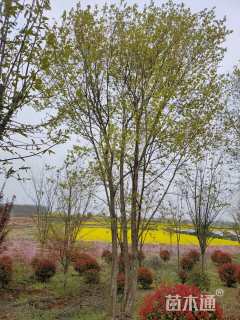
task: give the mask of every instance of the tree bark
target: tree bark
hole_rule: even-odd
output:
[[[135,144],[134,157],[134,162],[132,170],[132,183],[131,206],[131,239],[132,243],[131,248],[132,259],[131,263],[129,288],[128,293],[125,309],[125,319],[132,319],[134,303],[136,298],[137,284],[137,279],[138,257],[138,239],[137,216],[138,191],[139,167],[139,155],[140,133],[140,119],[138,118],[136,122]]]
[[[113,190],[111,188],[110,193],[110,208],[111,224],[112,246],[112,262],[111,279],[110,300],[110,308],[111,318],[112,320],[116,320],[117,318],[117,285],[118,263],[118,236],[117,238],[118,232],[117,217],[115,211],[115,199]]]

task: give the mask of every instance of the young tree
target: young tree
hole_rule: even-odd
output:
[[[173,227],[174,232],[176,236],[177,244],[177,255],[178,269],[178,273],[180,270],[180,245],[182,226],[183,221],[186,211],[185,213],[184,202],[184,196],[183,191],[180,187],[177,189],[177,193],[174,194],[174,200],[169,201],[169,206],[170,220]]]
[[[32,174],[31,179],[31,191],[27,192],[23,183],[22,186],[24,190],[34,204],[35,206],[35,211],[33,219],[37,230],[37,238],[40,244],[41,254],[43,254],[48,244],[51,221],[54,217],[54,213],[56,209],[57,202],[58,180],[58,176],[55,172],[53,176],[49,176],[53,169],[48,166],[46,166],[41,172],[38,178]]]
[[[145,196],[149,189],[157,180],[157,190],[163,199],[186,154],[195,153],[205,146],[215,114],[221,109],[221,92],[222,78],[218,76],[217,66],[223,57],[224,50],[221,46],[228,32],[225,27],[224,20],[216,20],[214,12],[205,10],[197,14],[193,14],[186,7],[169,2],[160,8],[152,4],[141,10],[136,6],[104,6],[101,10],[88,8],[84,10],[79,6],[68,14],[64,13],[61,27],[55,25],[48,35],[44,57],[43,80],[45,86],[42,95],[47,106],[56,107],[57,116],[50,122],[55,129],[65,123],[75,133],[81,136],[92,148],[92,153],[97,162],[97,172],[102,182],[105,190],[111,222],[113,264],[112,262],[111,299],[111,309],[112,319],[116,319],[117,315],[118,230],[118,224],[121,220],[122,237],[125,265],[125,282],[122,315],[123,319],[132,318],[137,285],[137,261],[141,223]],[[171,177],[166,185],[162,186],[160,182],[159,164],[163,165],[165,170],[171,167]],[[129,268],[128,218],[130,222],[132,264]],[[120,200],[120,220],[117,211],[117,199],[118,195]],[[151,217],[156,213],[157,205],[149,216]],[[126,193],[126,185],[130,185],[130,191]]]
[[[215,222],[226,206],[226,197],[227,187],[226,182],[223,178],[223,161],[221,156],[217,160],[207,154],[204,160],[197,161],[193,168],[189,168],[185,173],[185,190],[184,190],[189,216],[193,225],[199,244],[201,256],[201,267],[203,274],[205,270],[205,253],[211,239],[211,232]]]
[[[53,250],[57,251],[58,256],[63,267],[64,277],[64,292],[67,286],[67,275],[74,249],[76,245],[76,241],[81,237],[81,228],[83,223],[88,217],[89,210],[93,208],[93,198],[96,184],[95,183],[94,177],[84,165],[83,158],[74,161],[70,156],[65,162],[64,166],[61,170],[57,184],[57,189],[56,220],[51,222],[50,237],[50,242],[52,242]]]

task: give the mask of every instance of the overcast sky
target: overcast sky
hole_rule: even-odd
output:
[[[216,13],[218,18],[223,18],[225,15],[227,19],[226,23],[229,29],[233,30],[232,34],[228,36],[226,43],[227,52],[226,52],[224,60],[221,67],[224,72],[231,72],[233,66],[237,64],[240,59],[240,0],[190,0],[180,1],[176,0],[175,2],[179,3],[183,2],[192,9],[192,11],[196,12],[205,8],[209,8],[216,7]],[[51,0],[52,5],[52,9],[50,13],[50,18],[52,19],[59,20],[61,15],[64,10],[68,10],[77,5],[78,1],[72,0]],[[16,203],[31,203],[31,201],[19,183],[12,179],[8,183],[6,189],[6,194],[9,199],[13,193],[17,195]],[[59,166],[62,162],[66,153],[66,150],[70,148],[73,142],[71,142],[66,145],[62,145],[55,148],[55,155],[44,159],[45,162],[55,163]],[[40,158],[35,158],[27,161],[27,164],[32,167],[33,172],[37,174],[42,166],[43,160]],[[96,1],[81,1],[82,7],[89,5],[93,6],[97,4],[100,5],[106,3],[106,2],[110,4],[119,2],[113,1],[104,1],[100,0]],[[33,113],[29,113],[27,114],[21,114],[21,119],[26,120],[27,117],[30,121],[37,116]],[[132,4],[136,3],[140,6],[151,3],[148,1],[129,1],[127,3]],[[165,1],[155,1],[155,5],[160,5]],[[29,189],[29,185],[25,183],[25,189]]]

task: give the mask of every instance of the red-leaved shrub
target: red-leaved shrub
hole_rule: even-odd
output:
[[[123,272],[119,272],[117,276],[117,289],[118,293],[122,293],[124,289],[125,280],[125,276]]]
[[[224,252],[222,253],[218,256],[218,264],[220,265],[228,263],[232,263],[232,258],[230,254]]]
[[[235,286],[238,280],[238,271],[239,269],[237,265],[230,263],[226,263],[219,267],[218,272],[221,280],[227,287],[231,287]]]
[[[12,261],[10,257],[8,256],[1,256],[0,259],[0,285],[3,289],[4,288],[8,285],[11,280],[12,276]]]
[[[196,263],[200,261],[200,254],[198,250],[193,249],[191,250],[187,253],[187,257],[188,257],[193,260],[194,263]]]
[[[31,265],[32,265],[36,279],[41,282],[48,282],[52,276],[56,273],[56,262],[48,258],[40,257],[35,257],[32,261]]]
[[[167,250],[161,250],[160,253],[160,258],[165,262],[169,261],[170,259],[170,252]]]
[[[112,261],[112,252],[109,250],[105,249],[104,251],[103,249],[102,256],[101,254],[102,259],[108,263],[111,263]]]
[[[180,264],[183,270],[186,271],[191,271],[193,268],[195,264],[194,260],[193,260],[188,256],[183,256],[180,262]]]
[[[71,259],[72,263],[75,263],[77,260],[82,259],[88,259],[92,257],[88,254],[84,252],[80,252],[77,250],[73,250],[71,254]]]
[[[231,255],[220,250],[215,250],[211,256],[211,258],[214,263],[218,265],[220,265],[228,263],[232,263],[232,259]]]
[[[138,269],[138,276],[137,280],[140,285],[141,285],[143,289],[146,289],[150,288],[150,287],[153,282],[153,274],[151,270],[147,268],[143,267],[142,267]]]
[[[100,267],[96,259],[88,255],[84,256],[83,256],[77,260],[74,264],[74,268],[79,274],[83,274],[86,271],[92,269],[97,270],[98,272],[100,271]]]
[[[162,286],[153,293],[147,296],[141,309],[140,310],[140,319],[143,320],[199,320],[206,319],[211,320],[223,320],[223,312],[218,303],[216,303],[215,311],[199,311],[201,302],[201,291],[197,287],[179,284],[172,287]],[[166,307],[166,296],[170,296],[174,297],[178,296],[181,301],[181,306],[180,311],[168,311]],[[188,296],[193,296],[196,302],[197,310],[190,311],[187,307],[185,312],[183,307],[186,301],[186,297],[190,297]]]
[[[98,284],[100,280],[99,271],[100,270],[93,269],[89,269],[84,272],[84,278],[86,283],[91,284]]]
[[[218,259],[219,255],[223,252],[220,250],[216,250],[212,253],[211,258],[212,262],[217,263],[218,263],[219,257]]]
[[[188,277],[188,273],[186,271],[182,270],[181,269],[178,273],[178,275],[180,279],[182,284],[183,284],[187,281]]]

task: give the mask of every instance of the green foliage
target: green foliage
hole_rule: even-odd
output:
[[[155,270],[159,270],[162,264],[161,261],[160,257],[156,255],[157,256],[153,256],[147,257],[145,261],[144,260],[144,265]]]
[[[105,133],[102,137],[102,152],[114,152],[116,159],[119,159],[120,136],[121,128],[115,120],[121,116],[123,110],[127,111],[131,120],[124,133],[130,152],[134,135],[132,129],[140,120],[141,130],[150,138],[158,138],[173,151],[179,151],[186,147],[191,148],[191,152],[197,153],[200,146],[207,146],[206,141],[212,137],[209,133],[216,113],[221,110],[221,86],[224,80],[217,74],[217,66],[223,57],[225,50],[222,46],[229,32],[225,26],[225,20],[217,20],[214,10],[204,10],[194,15],[186,6],[175,4],[170,1],[160,7],[151,4],[142,11],[136,6],[119,7],[115,5],[105,6],[101,9],[97,8],[77,9],[63,15],[61,27],[55,24],[49,32],[45,51],[42,56],[43,66],[43,81],[46,87],[41,91],[45,96],[47,106],[56,106],[54,95],[58,101],[58,115],[51,124],[57,127],[65,122],[69,124],[73,132],[80,133],[87,139],[90,137],[89,116],[95,124],[100,121],[104,127],[107,121]],[[189,140],[186,146],[186,134]],[[100,111],[97,118],[93,117]]]
[[[72,320],[79,320],[77,319],[86,320],[104,320],[106,319],[106,315],[101,312],[95,312],[97,313],[84,311],[78,314],[74,317],[73,318]]]
[[[207,273],[203,273],[200,271],[196,271],[198,270],[191,272],[188,276],[187,283],[193,285],[194,285],[200,289],[202,291],[208,291],[210,288],[210,279]]]
[[[35,89],[42,88],[41,81],[38,76],[40,66],[39,64],[46,31],[48,27],[46,14],[46,10],[50,10],[49,0],[44,0],[28,2],[21,0],[2,0],[0,8],[0,19],[1,23],[0,36],[0,59],[1,63],[0,70],[0,132],[1,148],[5,151],[16,154],[19,147],[19,140],[17,144],[10,137],[14,134],[18,140],[23,137],[27,138],[27,134],[35,132],[33,128],[30,124],[21,124],[15,121],[15,117],[18,112],[31,101],[35,98]],[[40,150],[39,145],[33,139],[27,144],[24,139],[23,145],[20,143],[22,149],[24,145],[32,146],[32,150],[36,152]]]

